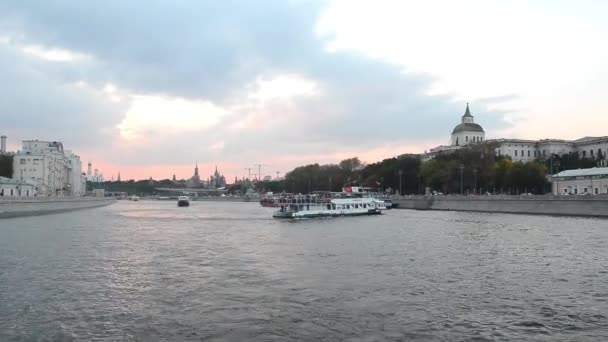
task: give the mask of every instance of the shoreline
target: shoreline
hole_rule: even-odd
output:
[[[116,202],[116,199],[106,198],[87,197],[77,198],[39,197],[41,198],[28,198],[0,199],[0,219],[9,218],[45,215],[79,210],[100,207],[110,205]]]
[[[579,197],[533,196],[413,196],[393,199],[393,203],[398,203],[397,209],[424,210],[454,211],[536,215],[562,216],[608,218],[608,198]]]

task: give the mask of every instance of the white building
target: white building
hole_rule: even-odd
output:
[[[552,191],[554,195],[593,195],[608,194],[608,167],[603,167],[601,168],[595,168],[571,170],[563,171],[551,177],[552,183]]]
[[[464,114],[461,119],[461,124],[457,125],[454,129],[451,136],[451,146],[463,146],[471,144],[483,142],[485,137],[485,133],[482,127],[478,124],[474,122],[474,118],[470,112],[468,103]]]
[[[608,153],[608,137],[587,137],[572,141],[555,139],[533,140],[505,139],[489,140],[488,142],[498,143],[498,147],[496,150],[497,155],[510,157],[514,161],[521,161],[525,162],[537,159],[547,159],[554,155],[560,156],[566,154],[577,153],[579,157],[597,160],[599,164],[606,165],[606,156]]]
[[[13,179],[4,177],[0,177],[0,198],[9,197],[33,197],[37,196],[37,184],[32,181],[25,180],[21,182]]]
[[[80,196],[84,194],[82,186],[82,173],[80,160],[78,156],[68,151],[64,151],[62,142],[53,142],[34,140],[26,140],[22,142],[22,150],[17,152],[13,161],[13,179],[20,182],[31,181],[38,183],[38,194],[41,196]]]
[[[475,123],[473,114],[471,115],[468,103],[464,114],[461,118],[461,123],[456,126],[453,130],[450,139],[450,145],[446,146],[444,145],[433,148],[428,152],[424,153],[422,156],[422,161],[427,161],[434,158],[438,154],[444,152],[452,152],[460,149],[464,146],[482,143],[485,141],[485,132],[480,124]]]
[[[608,136],[598,137],[586,137],[573,141],[557,139],[527,140],[521,139],[499,139],[485,140],[485,133],[482,127],[474,122],[474,118],[471,114],[467,103],[465,114],[462,117],[462,122],[454,128],[451,137],[449,146],[440,146],[432,149],[421,157],[423,161],[429,160],[435,157],[438,153],[455,151],[460,149],[464,146],[483,142],[496,144],[496,156],[509,157],[512,161],[526,162],[537,160],[544,160],[556,155],[560,156],[565,154],[576,153],[582,158],[587,158],[597,160],[599,165],[608,166],[606,158],[608,154]]]
[[[78,196],[76,197],[84,196],[86,192],[86,180],[83,176],[82,169],[82,163],[79,156],[75,154],[71,151],[65,151],[65,154],[68,160],[69,168],[68,174],[69,194],[72,196]]]

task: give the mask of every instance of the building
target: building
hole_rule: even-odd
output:
[[[199,172],[198,165],[196,162],[194,170],[194,175],[187,181],[186,182],[187,186],[192,187],[198,187],[202,184],[201,183]]]
[[[460,149],[464,146],[482,143],[485,141],[485,132],[481,125],[475,123],[474,117],[471,113],[467,102],[465,112],[461,118],[461,123],[454,128],[451,134],[450,141],[450,145],[446,146],[442,145],[434,148],[422,155],[422,160],[427,161],[434,158],[440,153],[452,152]]]
[[[32,181],[28,180],[20,181],[13,179],[4,177],[0,177],[0,198],[7,197],[36,197],[38,188],[36,183]]]
[[[497,143],[498,146],[496,150],[497,155],[509,157],[514,161],[520,161],[525,162],[540,159],[547,159],[555,155],[560,156],[566,154],[577,153],[579,157],[593,159],[597,160],[600,165],[606,166],[606,156],[608,153],[608,136],[602,137],[586,137],[572,141],[556,139],[531,140],[509,139],[503,139],[489,140],[488,142]]]
[[[216,165],[215,170],[215,171],[213,175],[209,177],[208,186],[209,188],[214,189],[222,188],[226,187],[226,180],[224,176],[218,172],[217,166]]]
[[[571,170],[563,171],[551,177],[552,185],[552,191],[554,195],[603,195],[608,194],[608,167],[602,167],[600,168],[594,168]]]
[[[476,143],[480,143],[484,141],[485,136],[485,132],[482,127],[478,124],[474,122],[474,116],[472,116],[470,112],[468,102],[464,114],[461,119],[461,123],[454,128],[451,135],[451,146],[463,146]]]
[[[21,183],[28,182],[35,182],[37,185],[37,194],[41,196],[80,196],[84,195],[84,190],[80,158],[70,151],[65,151],[61,142],[52,141],[26,140],[22,142],[22,149],[15,154],[13,161],[13,179]]]
[[[471,115],[468,103],[465,112],[461,119],[461,123],[456,126],[452,132],[449,146],[438,146],[425,153],[421,156],[423,161],[427,161],[434,158],[437,154],[456,151],[468,145],[482,143],[491,143],[496,145],[495,151],[497,156],[507,157],[514,161],[521,162],[527,162],[535,160],[545,160],[555,155],[561,156],[565,154],[576,153],[582,158],[587,158],[596,160],[600,166],[608,166],[606,158],[608,154],[608,136],[598,137],[585,137],[577,140],[549,139],[534,140],[516,139],[492,139],[486,140],[485,132],[481,125],[475,123],[473,115]]]

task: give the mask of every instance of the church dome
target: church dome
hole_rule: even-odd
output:
[[[484,132],[483,128],[478,124],[474,123],[470,123],[466,122],[467,123],[462,123],[456,126],[453,131],[452,134],[454,134],[462,132]]]

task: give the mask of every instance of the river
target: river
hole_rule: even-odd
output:
[[[391,210],[379,216],[290,221],[271,219],[272,209],[249,203],[195,202],[188,208],[177,208],[174,202],[150,201],[131,202],[121,201],[112,206],[44,216],[0,220],[0,341],[358,341],[608,341],[608,220],[598,219],[473,213]]]

